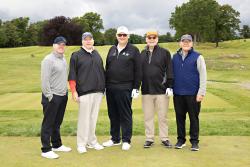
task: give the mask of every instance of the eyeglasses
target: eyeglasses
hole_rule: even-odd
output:
[[[154,40],[158,37],[153,36],[155,37],[149,37],[151,36],[147,37],[149,40],[154,39]]]
[[[123,35],[123,37],[127,37],[127,34],[117,34],[118,37],[122,37]]]

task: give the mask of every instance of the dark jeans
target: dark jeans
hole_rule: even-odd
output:
[[[124,90],[108,88],[106,91],[107,104],[108,108],[108,113],[110,121],[110,134],[112,138],[110,139],[116,142],[120,142],[121,138],[120,137],[120,129],[121,127],[122,135],[122,141],[130,143],[131,142],[132,132],[132,111],[131,107],[132,101],[131,94],[132,90]]]
[[[185,143],[186,139],[186,132],[185,125],[186,117],[186,113],[188,113],[190,121],[190,132],[189,130],[190,136],[190,142],[193,143],[198,143],[199,141],[199,115],[200,111],[201,103],[196,101],[196,94],[195,96],[185,95],[174,95],[173,101],[174,99],[174,105],[176,116],[177,129],[177,133],[178,137],[177,136],[178,141]]]
[[[67,103],[68,99],[68,95],[63,96],[53,95],[53,99],[49,102],[48,98],[46,98],[42,93],[42,100],[41,104],[43,105],[43,112],[44,116],[41,129],[41,135],[42,149],[41,147],[42,152],[46,152],[51,151],[51,148],[59,148],[62,144],[60,133],[60,127],[62,123]],[[51,142],[52,143],[52,147],[51,147],[50,143]]]

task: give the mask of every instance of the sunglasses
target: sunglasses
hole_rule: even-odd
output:
[[[127,34],[117,34],[118,37],[122,37],[123,35],[123,37],[127,37]]]
[[[147,37],[149,40],[158,38],[156,37],[149,37],[151,36]]]

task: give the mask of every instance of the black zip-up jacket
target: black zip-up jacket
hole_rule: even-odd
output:
[[[173,72],[172,68],[171,55],[169,51],[156,45],[153,50],[152,55],[150,52],[147,46],[141,53],[142,63],[142,71],[143,75],[142,80],[142,94],[165,94],[167,88],[172,88],[173,84]]]
[[[71,56],[68,80],[75,80],[76,82],[76,90],[79,96],[91,93],[100,92],[104,92],[105,88],[105,79],[103,63],[102,59],[98,52],[95,50],[92,51],[92,53],[87,52],[86,50],[81,47],[79,51],[74,52]]]
[[[128,43],[124,49],[118,54],[118,50],[116,45],[112,46],[109,51],[106,60],[106,86],[107,88],[128,89],[139,89],[141,82],[141,62],[139,49],[133,45]]]

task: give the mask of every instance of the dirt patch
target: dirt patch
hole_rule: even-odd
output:
[[[236,59],[245,58],[247,57],[237,54],[230,54],[226,55],[222,55],[217,58],[219,59]]]
[[[250,90],[250,82],[245,82],[237,84],[239,85],[245,89]]]

